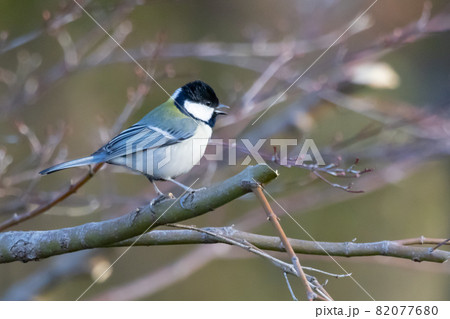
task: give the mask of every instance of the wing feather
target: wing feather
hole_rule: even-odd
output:
[[[102,153],[105,154],[105,161],[108,161],[114,158],[132,154],[143,150],[159,148],[160,147],[164,147],[178,143],[193,136],[194,132],[179,131],[171,130],[164,130],[160,128],[139,123],[138,123],[125,130],[115,137],[108,143],[94,154]]]

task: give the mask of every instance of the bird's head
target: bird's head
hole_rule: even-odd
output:
[[[229,107],[227,106],[219,104],[219,101],[213,89],[207,84],[201,81],[193,81],[176,90],[172,97],[180,111],[190,116],[196,120],[202,121],[212,127],[215,125],[217,115],[227,114],[220,109],[227,108]]]

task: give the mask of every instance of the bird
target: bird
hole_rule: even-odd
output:
[[[223,110],[229,107],[220,103],[213,89],[203,81],[198,80],[188,83],[177,89],[167,101],[150,111],[139,121],[117,135],[91,155],[55,165],[40,172],[41,176],[69,168],[102,163],[124,166],[145,176],[150,181],[159,197],[165,197],[164,193],[159,190],[155,181],[168,181],[173,182],[187,191],[195,191],[189,187],[175,180],[175,178],[190,171],[194,165],[198,164],[203,156],[218,115],[227,115]]]

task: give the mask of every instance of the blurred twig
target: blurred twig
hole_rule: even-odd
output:
[[[4,300],[33,300],[38,295],[42,293],[53,285],[61,283],[61,281],[78,276],[90,273],[91,269],[87,260],[93,255],[93,250],[80,251],[82,252],[62,256],[58,256],[48,265],[46,265],[34,273],[17,282],[10,288],[6,292],[1,299]]]
[[[8,42],[2,43],[2,46],[0,46],[0,54],[2,54],[17,48],[34,40],[41,36],[46,32],[51,33],[58,29],[63,27],[68,24],[80,18],[81,16],[81,11],[73,2],[69,2],[51,17],[51,13],[47,10],[43,12],[44,26],[38,30],[34,30],[28,33],[13,39]],[[86,1],[87,3],[91,1]]]
[[[43,213],[62,201],[76,192],[94,176],[94,174],[100,170],[104,163],[99,163],[90,168],[89,172],[85,175],[77,182],[71,185],[67,190],[62,192],[53,199],[28,212],[19,215],[15,213],[11,218],[0,223],[0,232],[14,225],[16,225],[24,221]],[[113,134],[117,134],[133,111],[141,105],[149,90],[150,83],[145,76],[143,81],[131,95],[122,113],[118,118],[115,123],[112,130]],[[24,131],[24,125],[22,122],[20,126]],[[33,147],[37,149],[37,146]]]
[[[19,215],[15,214],[10,218],[0,223],[0,232],[10,227],[18,224],[24,221],[34,217],[45,212],[76,192],[93,177],[96,172],[100,170],[104,163],[100,163],[95,165],[90,169],[88,173],[77,182],[69,186],[69,188],[61,193],[56,197],[52,200],[28,212]]]
[[[156,293],[174,284],[187,278],[201,269],[207,264],[215,259],[219,256],[226,256],[229,252],[232,246],[224,245],[218,245],[211,247],[201,245],[188,253],[177,257],[176,261],[164,265],[134,280],[128,280],[124,283],[118,286],[113,287],[94,296],[90,299],[97,300],[137,300]]]
[[[44,12],[44,21],[48,22],[45,30],[41,30],[31,33],[30,36],[25,36],[23,41],[16,42],[12,40],[11,45],[7,45],[8,49],[20,46],[38,37],[47,31],[49,35],[57,38],[63,50],[66,54],[62,60],[54,64],[47,70],[38,76],[33,76],[32,72],[40,65],[41,60],[39,55],[32,55],[25,51],[22,51],[17,73],[21,70],[21,75],[13,82],[14,90],[10,90],[7,97],[2,106],[0,116],[9,115],[9,113],[17,113],[23,106],[35,101],[44,95],[55,83],[73,73],[100,65],[103,60],[108,59],[111,54],[117,47],[105,44],[111,40],[106,39],[104,43],[92,54],[86,57],[105,37],[104,31],[95,26],[91,32],[86,33],[86,36],[77,41],[73,41],[65,29],[65,25],[80,18],[81,14],[81,10],[73,1],[60,13],[51,18],[51,13],[47,11]],[[118,3],[112,14],[105,23],[105,27],[113,29],[112,33],[119,34],[119,40],[124,41],[130,31],[130,23],[124,20],[134,9],[141,2],[138,0],[131,1],[127,0]],[[36,85],[36,89],[32,93],[28,93],[26,84],[28,79],[32,79]],[[69,60],[67,55],[70,51]]]
[[[398,48],[407,43],[414,42],[438,32],[444,32],[450,29],[449,19],[450,15],[449,10],[444,10],[429,20],[429,2],[426,3],[422,16],[415,22],[403,27],[397,28],[389,35],[380,38],[374,46],[371,42],[368,47],[346,54],[342,61],[337,67],[342,70],[361,60],[374,60]],[[332,79],[328,78],[326,82],[322,80],[312,80],[304,77],[295,86],[308,94],[312,94],[317,95],[324,100],[364,115],[381,123],[385,123],[386,119],[373,111],[373,107],[369,103],[353,97],[344,94],[337,89],[343,84],[350,80],[345,76],[345,72],[340,72],[340,76]],[[267,63],[257,59],[244,63],[230,59],[209,57],[203,57],[202,59],[218,63],[227,64],[254,71],[264,73],[268,67]],[[289,85],[290,85],[295,77],[296,71],[288,67],[286,67],[273,75],[273,78],[280,80]],[[267,103],[260,103],[253,107],[253,115],[258,114],[258,112],[263,111],[268,107]],[[234,124],[247,117],[235,118],[229,125]],[[272,96],[277,97],[276,92]],[[326,71],[329,75],[330,70]],[[263,102],[270,101],[270,99]]]

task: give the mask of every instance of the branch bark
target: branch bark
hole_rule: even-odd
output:
[[[0,233],[0,263],[19,261],[27,262],[65,253],[87,249],[107,246],[126,239],[137,236],[158,226],[181,221],[201,215],[225,204],[251,191],[250,186],[255,180],[259,183],[267,183],[278,176],[269,166],[262,164],[248,167],[240,173],[220,183],[199,191],[187,194],[180,199],[168,199],[161,201],[154,205],[148,205],[117,218],[99,222],[95,222],[69,228],[44,231],[16,231]]]

